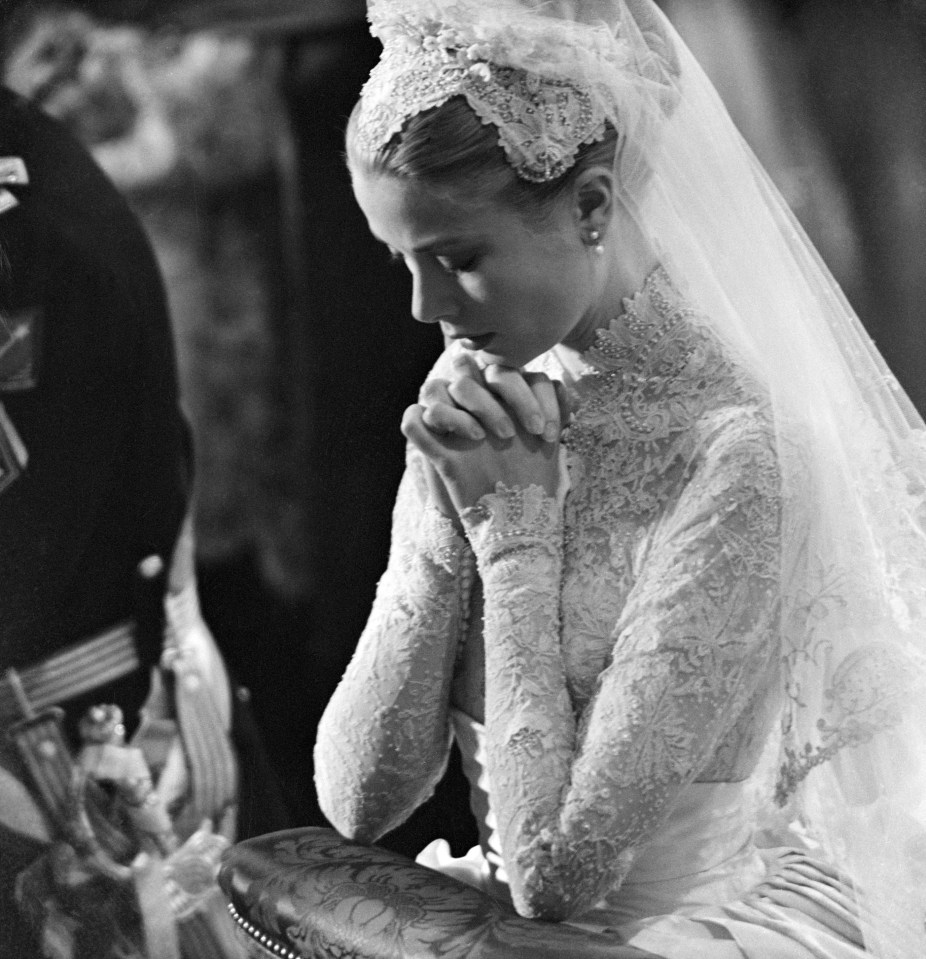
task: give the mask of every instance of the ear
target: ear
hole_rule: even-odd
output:
[[[596,165],[581,171],[576,177],[573,189],[574,211],[578,227],[584,236],[594,230],[603,237],[615,213],[614,174],[610,168],[602,165]]]

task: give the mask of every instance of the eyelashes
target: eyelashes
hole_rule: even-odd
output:
[[[449,275],[457,276],[472,271],[477,265],[480,258],[478,253],[458,261],[444,256],[435,256],[436,261],[443,271]],[[388,262],[392,265],[407,265],[404,255],[393,249],[388,249]]]
[[[475,268],[479,259],[478,255],[474,255],[459,261],[455,261],[445,257],[438,257],[437,259],[439,264],[446,273],[456,276],[470,272]]]

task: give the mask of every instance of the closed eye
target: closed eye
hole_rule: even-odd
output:
[[[437,257],[437,261],[446,272],[455,275],[471,272],[476,266],[479,259],[478,254],[473,256],[461,258],[454,258],[442,256]]]

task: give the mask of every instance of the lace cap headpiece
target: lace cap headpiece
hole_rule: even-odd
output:
[[[574,164],[580,146],[604,138],[607,120],[614,120],[617,112],[612,91],[600,78],[620,64],[620,46],[606,25],[576,24],[526,8],[524,4],[505,0],[490,4],[468,0],[442,3],[432,0],[371,0],[369,7],[370,31],[384,43],[383,55],[362,90],[356,136],[361,147],[373,153],[385,146],[410,117],[463,95],[482,122],[498,128],[499,144],[518,176],[533,183],[557,179]]]

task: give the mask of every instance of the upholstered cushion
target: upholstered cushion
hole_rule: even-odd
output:
[[[547,959],[613,959],[622,952],[616,939],[567,926],[523,919],[509,906],[451,878],[388,851],[345,841],[331,829],[305,828],[274,833],[244,841],[228,851],[218,879],[252,956],[296,959]]]

